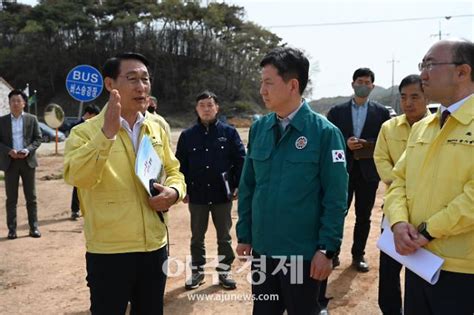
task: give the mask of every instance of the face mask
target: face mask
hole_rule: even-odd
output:
[[[365,85],[354,85],[353,88],[356,96],[363,98],[367,97],[370,93],[371,92],[371,88]]]

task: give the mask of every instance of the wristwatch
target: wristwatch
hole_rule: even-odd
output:
[[[319,251],[327,257],[325,258],[331,259],[331,261],[334,257],[336,253],[337,252],[333,251],[326,250],[326,247],[324,246],[320,246],[318,247],[318,251]]]
[[[431,236],[427,230],[427,224],[426,222],[422,222],[418,227],[417,229],[419,233],[425,237],[428,241],[431,241],[435,239],[435,238]]]

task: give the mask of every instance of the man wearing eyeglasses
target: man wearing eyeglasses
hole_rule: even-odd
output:
[[[413,124],[430,114],[427,108],[428,99],[424,95],[422,84],[420,76],[412,74],[405,77],[401,82],[399,86],[400,100],[400,104],[404,114],[393,118],[383,124],[377,140],[374,152],[374,160],[378,173],[385,184],[389,187],[393,180],[393,168],[405,150],[408,137]],[[403,314],[400,281],[400,273],[402,265],[388,255],[381,251],[380,253],[379,276],[379,285],[378,302],[381,310],[384,315],[398,315]]]
[[[66,143],[64,167],[64,177],[67,182],[77,187],[83,213],[87,252],[86,257],[88,285],[90,289],[91,314],[124,314],[130,300],[133,314],[163,314],[163,299],[166,280],[167,241],[166,216],[162,221],[158,212],[163,213],[186,195],[184,177],[179,170],[179,163],[172,152],[167,135],[157,122],[142,114],[146,110],[150,88],[148,62],[143,55],[135,53],[124,53],[107,60],[103,68],[104,84],[110,95],[106,108],[98,115],[73,129]],[[154,184],[154,188],[159,191],[159,195],[150,197],[135,174],[135,161],[139,143],[145,134],[150,138],[154,149],[161,160],[167,176],[163,184]]]
[[[474,300],[471,295],[474,284],[474,73],[474,44],[468,40],[439,41],[430,48],[420,65],[422,83],[426,95],[430,100],[441,103],[441,107],[435,115],[428,116],[414,125],[408,139],[406,151],[394,168],[394,178],[387,195],[385,206],[394,236],[396,251],[402,255],[410,255],[422,247],[444,259],[439,278],[436,284],[432,285],[406,269],[405,314],[474,314]]]

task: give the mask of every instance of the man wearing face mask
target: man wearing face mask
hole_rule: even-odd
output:
[[[346,141],[347,168],[349,175],[349,186],[347,207],[349,208],[355,194],[355,209],[356,219],[353,236],[353,243],[351,251],[353,266],[360,272],[369,272],[369,266],[364,257],[366,244],[370,229],[370,218],[376,195],[378,184],[380,179],[375,166],[373,156],[373,150],[380,130],[383,123],[391,118],[389,112],[383,105],[369,99],[369,95],[374,87],[374,73],[368,68],[359,68],[354,72],[352,86],[354,90],[354,97],[349,101],[335,106],[329,111],[327,118],[340,129]],[[336,266],[340,263],[337,256],[332,263]]]
[[[171,131],[170,126],[163,116],[162,116],[157,112],[158,108],[157,98],[153,96],[149,96],[148,105],[148,106],[144,114],[147,116],[146,111],[153,115],[149,115],[149,118],[154,121],[155,121],[163,128],[167,135],[170,140],[171,138]]]

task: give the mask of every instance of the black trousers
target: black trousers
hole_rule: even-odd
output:
[[[321,308],[318,301],[320,286],[321,282],[310,278],[310,261],[303,261],[302,266],[302,270],[298,270],[297,264],[293,264],[289,257],[284,264],[281,259],[277,259],[260,255],[253,251],[252,272],[252,293],[255,298],[253,306],[253,315],[281,315],[286,310],[288,315],[318,315]],[[302,283],[295,283],[295,276],[298,272],[302,272]],[[284,265],[288,268],[285,270],[280,267]],[[276,300],[271,298],[271,296],[279,298]]]
[[[192,266],[197,269],[201,269],[206,263],[205,238],[205,235],[207,231],[209,219],[209,214],[211,214],[213,223],[216,230],[218,249],[217,247],[218,254],[222,259],[216,269],[219,271],[227,271],[230,269],[235,257],[232,247],[230,231],[232,224],[231,212],[232,206],[232,202],[208,205],[189,204],[189,208],[191,217],[191,230],[192,234],[190,247],[192,259]]]
[[[371,212],[375,202],[377,187],[378,189],[378,181],[366,181],[361,172],[358,161],[354,161],[352,169],[349,175],[348,198],[348,210],[352,202],[353,196],[355,196],[355,212],[356,218],[353,235],[353,245],[351,251],[353,257],[359,257],[365,255],[365,248],[370,230],[371,216]]]
[[[86,253],[87,273],[87,282],[90,289],[90,297],[91,303],[90,310],[92,315],[120,315],[125,314],[129,300],[131,304],[131,314],[141,315],[146,314],[152,315],[163,314],[163,300],[166,281],[167,259],[167,255],[166,246],[160,249],[152,252],[147,252],[112,254],[100,254]]]
[[[30,167],[25,159],[20,160],[12,160],[10,165],[7,171],[5,171],[6,206],[7,220],[7,226],[10,231],[15,231],[17,227],[17,207],[19,183],[20,176],[22,181],[28,216],[28,222],[31,229],[38,227],[37,210],[37,203],[35,187],[35,168]]]
[[[406,268],[404,315],[443,315],[447,314],[464,315],[470,315],[474,314],[474,296],[473,292],[474,284],[474,274],[452,273],[454,272],[441,271],[438,282],[434,285],[430,284]]]
[[[71,211],[75,213],[78,213],[80,210],[80,206],[77,192],[77,188],[75,187],[73,187],[73,189],[71,201]]]
[[[400,273],[402,265],[380,250],[379,282],[378,302],[380,309],[384,315],[402,315],[402,305],[400,281]]]

